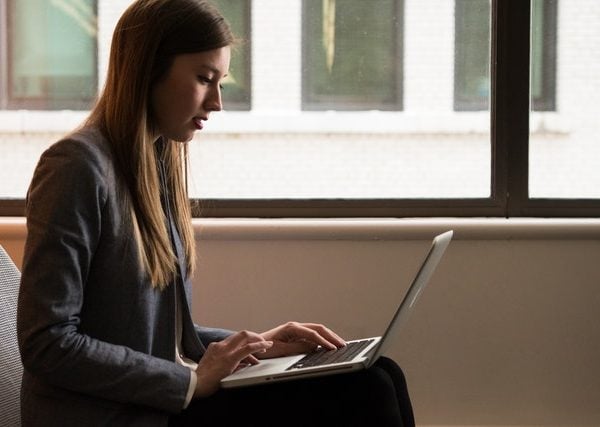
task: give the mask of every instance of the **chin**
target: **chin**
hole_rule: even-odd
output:
[[[173,135],[168,138],[171,139],[171,140],[182,143],[188,142],[192,140],[194,136],[194,133],[187,133],[185,134]]]

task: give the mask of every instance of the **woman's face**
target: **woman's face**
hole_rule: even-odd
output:
[[[203,122],[207,120],[211,111],[218,111],[222,110],[221,87],[222,80],[227,76],[230,60],[230,47],[223,47],[217,49],[196,53],[176,55],[166,75],[153,86],[151,94],[151,109],[160,135],[166,138],[182,142],[190,141],[193,137],[195,131],[203,129]]]

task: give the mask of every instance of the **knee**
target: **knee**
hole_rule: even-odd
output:
[[[365,392],[366,396],[369,398],[376,398],[380,399],[384,396],[395,396],[395,391],[394,382],[387,370],[375,365],[364,372],[361,386]]]
[[[387,372],[389,376],[393,379],[395,383],[399,384],[400,383],[406,384],[406,379],[404,373],[398,364],[393,360],[389,358],[381,356],[373,365]]]

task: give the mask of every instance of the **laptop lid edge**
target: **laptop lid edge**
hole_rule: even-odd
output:
[[[454,234],[453,230],[449,230],[434,237],[431,245],[420,267],[406,293],[401,303],[398,307],[376,347],[372,350],[373,352],[366,364],[367,368],[371,366],[389,347],[390,338],[405,324],[411,312],[414,305],[419,298],[437,267],[445,252]],[[408,304],[408,309],[403,308]]]

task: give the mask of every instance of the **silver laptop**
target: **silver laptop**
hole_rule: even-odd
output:
[[[349,372],[369,368],[386,350],[401,326],[405,323],[422,291],[430,279],[452,238],[453,231],[448,231],[435,237],[431,246],[417,274],[396,311],[384,334],[378,337],[349,341],[345,347],[335,350],[327,350],[320,348],[312,353],[292,356],[261,360],[259,364],[244,367],[220,381],[223,388],[230,388],[327,375]]]

